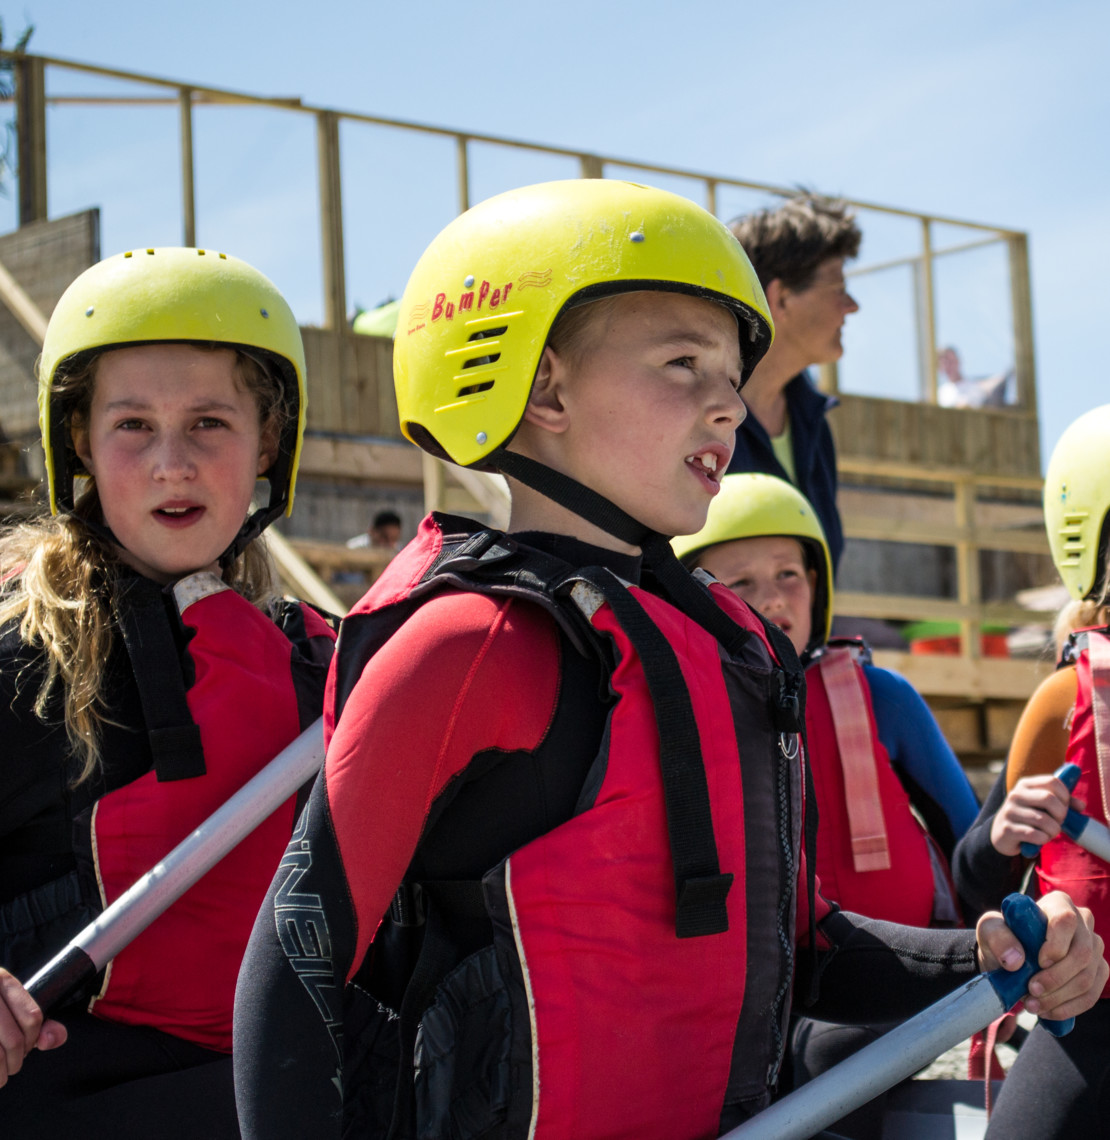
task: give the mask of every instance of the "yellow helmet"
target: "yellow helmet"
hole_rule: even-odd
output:
[[[1094,595],[1101,589],[1106,572],[1105,525],[1110,506],[1110,405],[1104,405],[1084,413],[1067,428],[1055,446],[1048,464],[1044,487],[1044,514],[1048,540],[1054,562],[1064,584],[1073,598],[1082,599]]]
[[[655,188],[620,181],[589,179],[546,183],[514,190],[490,199],[462,214],[435,238],[418,262],[402,298],[394,350],[394,376],[401,427],[406,436],[424,449],[464,466],[480,464],[510,440],[521,420],[546,341],[556,319],[566,308],[615,293],[648,290],[681,292],[718,302],[737,314],[741,340],[742,376],[745,380],[770,345],[774,330],[757,276],[738,242],[720,221],[689,200]]]
[[[135,344],[190,341],[225,344],[255,357],[276,373],[285,390],[288,406],[295,407],[280,441],[278,458],[265,474],[270,483],[270,502],[255,513],[234,546],[239,549],[283,512],[290,513],[305,424],[307,399],[304,350],[297,321],[284,298],[264,275],[240,259],[213,251],[172,247],[140,249],[107,258],[82,273],[64,292],[49,321],[38,370],[39,417],[52,513],[73,508],[73,476],[83,470],[72,446],[64,409],[53,392],[55,378],[95,351]]]
[[[814,594],[810,649],[825,643],[829,638],[833,614],[833,579],[831,558],[822,526],[812,505],[793,485],[774,476],[758,473],[727,474],[721,481],[721,489],[711,502],[705,526],[696,535],[675,537],[671,542],[676,555],[688,565],[707,548],[734,540],[758,537],[783,536],[798,540],[806,550],[817,572],[817,584]]]

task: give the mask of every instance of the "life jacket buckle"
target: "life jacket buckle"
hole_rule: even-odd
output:
[[[389,917],[394,925],[409,928],[423,926],[426,920],[426,909],[423,890],[419,883],[402,883],[395,894],[389,909]]]

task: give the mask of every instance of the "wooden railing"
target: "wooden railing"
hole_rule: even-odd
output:
[[[0,57],[13,61],[19,156],[19,219],[21,224],[47,217],[47,106],[97,105],[105,107],[166,105],[178,107],[181,239],[189,247],[203,240],[204,228],[196,207],[193,112],[198,105],[256,106],[315,118],[319,235],[323,273],[323,327],[336,330],[345,327],[348,310],[340,124],[363,124],[453,141],[455,200],[460,213],[471,205],[471,149],[475,144],[573,160],[581,177],[637,174],[682,180],[700,187],[706,209],[716,214],[721,189],[753,191],[785,198],[797,192],[795,188],[715,173],[423,123],[311,105],[296,97],[268,97],[54,57],[0,51]],[[909,255],[851,268],[857,276],[905,265],[913,270],[917,366],[920,396],[926,403],[936,401],[937,340],[935,263],[941,258],[990,245],[1004,246],[1008,259],[1016,397],[1014,406],[1036,416],[1036,398],[1027,239],[1024,233],[1012,229],[854,199],[844,199],[864,216],[871,214],[902,218],[918,225],[918,248]],[[146,86],[166,94],[100,95],[50,94],[47,89],[48,68]],[[823,387],[836,392],[839,382],[835,365],[822,371]],[[940,242],[941,229],[954,227],[967,232],[967,240]]]

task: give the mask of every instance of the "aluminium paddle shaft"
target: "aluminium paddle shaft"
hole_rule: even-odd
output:
[[[97,917],[24,984],[43,1012],[48,1013],[85,982],[94,977],[106,964],[319,770],[324,760],[323,719],[318,719]]]

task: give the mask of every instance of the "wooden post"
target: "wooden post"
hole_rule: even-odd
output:
[[[839,395],[839,373],[837,361],[831,361],[820,364],[818,368],[818,386],[821,391],[830,395]]]
[[[322,262],[324,285],[324,327],[339,332],[346,325],[346,298],[342,211],[339,136],[339,115],[333,111],[317,111],[318,176],[321,218]]]
[[[184,246],[192,248],[196,246],[194,159],[192,120],[192,88],[182,87],[179,94],[182,195],[182,229]]]
[[[963,605],[979,607],[981,603],[981,588],[979,568],[979,549],[975,534],[975,508],[976,494],[974,481],[967,478],[960,478],[954,484],[956,523],[964,535],[956,545],[956,564],[959,602]],[[960,620],[961,655],[976,661],[981,655],[981,624],[977,618]]]
[[[1014,346],[1014,357],[1018,406],[1036,416],[1037,410],[1037,401],[1032,320],[1032,307],[1028,255],[1028,242],[1025,234],[1016,234],[1009,237],[1008,242]]]
[[[445,502],[445,475],[443,462],[426,452],[421,452],[424,492],[424,507],[425,513],[443,509]]]
[[[469,196],[468,143],[467,135],[456,135],[457,171],[459,214],[467,211],[470,205]]]
[[[706,178],[706,207],[707,211],[715,216],[717,215],[717,189],[718,183],[716,179],[710,178]]]
[[[579,156],[580,168],[580,177],[588,179],[599,179],[604,177],[603,163],[600,157],[596,155],[583,153]]]
[[[16,112],[17,116],[17,146],[19,201],[19,225],[23,226],[34,221],[47,219],[47,202],[46,122],[45,109],[45,71],[43,58],[28,55],[17,58],[14,63]]]
[[[916,280],[918,289],[918,341],[920,365],[922,376],[921,392],[925,403],[935,404],[937,397],[937,352],[934,297],[933,262],[930,219],[924,216],[921,220],[922,228],[922,255]]]

